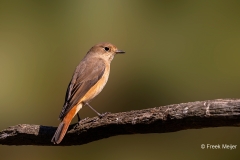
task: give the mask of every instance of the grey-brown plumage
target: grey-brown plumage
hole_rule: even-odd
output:
[[[107,81],[110,71],[110,64],[115,54],[120,53],[126,53],[123,51],[119,50],[113,45],[109,43],[99,43],[91,48],[83,59],[76,68],[68,87],[65,98],[65,101],[61,112],[59,118],[61,121],[52,139],[53,143],[57,144],[61,142],[65,134],[72,119],[85,104],[86,104],[92,109],[96,112],[96,110],[91,107],[88,103],[96,96],[101,92]],[[97,111],[98,115],[101,115],[98,113]]]
[[[73,76],[71,82],[70,82],[66,93],[64,106],[59,116],[59,119],[62,120],[63,118],[73,106],[75,106],[78,102],[86,93],[93,85],[95,85],[102,76],[105,70],[105,65],[103,60],[99,58],[94,58],[88,59],[90,58],[84,58],[76,68]]]

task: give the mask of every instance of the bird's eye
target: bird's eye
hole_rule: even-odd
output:
[[[109,51],[110,50],[109,47],[104,47],[105,52],[106,51]]]

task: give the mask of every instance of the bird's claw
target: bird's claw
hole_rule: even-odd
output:
[[[98,115],[100,119],[104,117],[105,116],[111,112],[106,112]]]

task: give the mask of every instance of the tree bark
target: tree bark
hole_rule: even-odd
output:
[[[102,118],[96,117],[84,119],[80,121],[79,125],[75,124],[71,125],[66,135],[61,143],[56,146],[80,145],[117,135],[135,134],[158,133],[174,132],[189,129],[197,129],[211,127],[218,127],[229,126],[240,127],[240,99],[218,99],[216,100],[210,100],[176,104],[140,110],[136,110],[127,112],[113,113],[109,113]],[[19,124],[0,131],[0,144],[5,145],[29,145],[52,146],[51,139],[56,129],[56,127],[38,125],[24,124]]]

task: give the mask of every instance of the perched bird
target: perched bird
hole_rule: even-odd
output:
[[[95,109],[90,106],[89,103],[92,99],[100,93],[106,84],[109,76],[110,70],[110,64],[116,54],[125,53],[124,51],[116,49],[118,48],[112,44],[108,43],[99,43],[94,46],[90,49],[82,60],[76,68],[71,80],[69,84],[66,92],[65,101],[61,112],[59,118],[61,121],[51,141],[55,144],[59,144],[64,137],[71,122],[74,117],[83,106],[86,105],[88,106],[101,117],[103,115],[98,113]],[[78,114],[79,121],[80,119]]]

